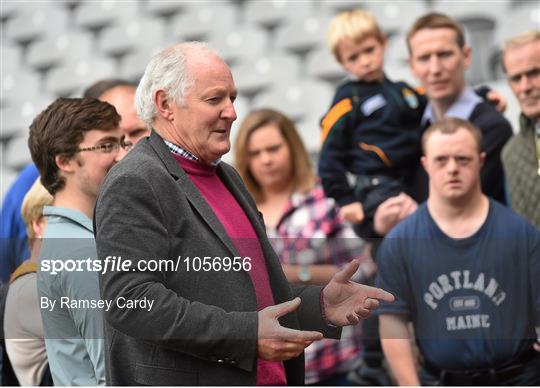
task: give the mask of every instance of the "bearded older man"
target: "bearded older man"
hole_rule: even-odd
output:
[[[236,171],[220,159],[230,148],[230,130],[236,115],[233,104],[237,93],[230,70],[218,54],[202,43],[190,42],[167,48],[151,60],[137,89],[136,100],[139,116],[153,129],[149,138],[143,139],[122,164],[109,173],[99,199],[95,215],[97,245],[100,258],[119,256],[127,263],[123,271],[107,272],[100,277],[102,298],[148,299],[154,301],[154,309],[113,308],[105,314],[105,333],[108,350],[107,383],[115,385],[268,385],[303,384],[303,349],[323,336],[338,338],[340,331],[336,326],[356,324],[378,306],[380,299],[390,301],[394,298],[385,291],[349,282],[359,264],[354,261],[336,275],[326,287],[292,286],[287,283],[278,260],[267,239],[262,219]],[[150,270],[150,260],[166,259],[175,264],[174,270]]]

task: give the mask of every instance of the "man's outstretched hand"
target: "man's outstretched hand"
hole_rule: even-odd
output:
[[[323,290],[323,300],[326,318],[330,323],[336,326],[340,326],[353,325],[359,323],[361,319],[367,318],[372,311],[379,307],[379,301],[394,302],[394,296],[384,290],[356,283],[350,280],[358,268],[360,264],[358,260],[353,260],[333,277],[329,283]]]
[[[304,331],[287,328],[280,325],[278,318],[296,310],[300,305],[301,301],[298,297],[293,300],[276,305],[267,307],[258,313],[258,333],[257,352],[258,358],[270,361],[284,361],[298,356],[314,341],[322,339],[323,337],[322,333],[314,331]]]

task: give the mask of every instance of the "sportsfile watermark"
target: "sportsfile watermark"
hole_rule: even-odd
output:
[[[249,272],[252,268],[251,258],[238,256],[234,257],[213,257],[209,256],[199,257],[200,256],[188,257],[178,256],[176,260],[170,259],[156,259],[140,260],[134,261],[130,259],[124,259],[120,256],[107,256],[103,260],[89,257],[85,259],[53,259],[45,258],[40,261],[40,271],[55,275],[64,271],[73,272],[96,272],[103,275],[109,272],[120,272],[139,271],[162,272],[177,271],[181,268],[188,272],[232,271],[236,272],[243,271]]]

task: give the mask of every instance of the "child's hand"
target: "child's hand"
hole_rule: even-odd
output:
[[[349,204],[342,207],[339,212],[340,215],[343,219],[352,223],[359,224],[363,222],[364,218],[364,213],[362,205],[360,202],[354,202]]]
[[[411,197],[404,193],[400,193],[398,196],[392,197],[380,204],[376,210],[374,217],[374,229],[379,235],[384,236],[399,222],[411,214],[416,210],[418,205]]]

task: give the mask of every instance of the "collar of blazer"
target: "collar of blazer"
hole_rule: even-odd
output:
[[[221,223],[195,185],[194,185],[175,159],[159,134],[152,130],[150,137],[150,144],[168,171],[175,179],[179,184],[187,198],[209,226],[211,230],[215,233],[234,256],[240,256],[230,237]],[[243,183],[232,167],[221,161],[217,168],[217,173],[225,185],[236,199],[246,214],[260,239],[266,234],[262,221],[246,189],[243,190]],[[266,251],[266,244],[262,244],[263,251]]]

